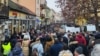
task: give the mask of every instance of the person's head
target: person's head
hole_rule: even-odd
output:
[[[76,48],[74,52],[74,55],[76,56],[80,56],[78,55],[83,54],[83,48],[80,46]]]
[[[70,34],[67,35],[69,36],[67,37],[72,38],[72,35]]]
[[[80,33],[78,32],[77,30],[76,34]]]
[[[69,29],[68,32],[69,33],[70,33]]]

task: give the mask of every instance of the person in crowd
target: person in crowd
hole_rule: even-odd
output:
[[[86,40],[86,44],[87,42],[86,46],[90,45],[89,44],[89,42],[90,38],[89,38],[91,34],[90,35],[87,31],[86,33],[85,31],[84,36]]]
[[[37,37],[36,40],[36,41],[37,42],[33,43],[32,48],[32,54],[34,54],[34,49],[36,54],[37,51],[38,55],[39,56],[43,56],[44,51],[43,46],[41,42],[41,39]]]
[[[36,33],[34,29],[32,29],[34,28],[30,29],[29,36],[30,34],[30,40],[31,40],[28,47],[29,47],[29,56],[31,56],[32,50],[31,43],[34,42]]]
[[[83,48],[80,46],[76,48],[74,54],[74,56],[85,56],[83,53]]]
[[[91,52],[91,56],[100,56],[100,33],[97,33],[95,36],[94,45],[92,49],[93,49]]]
[[[8,56],[24,56],[21,46],[21,42],[19,42],[21,41],[17,42],[15,46],[12,50]]]
[[[63,38],[63,42],[67,44],[68,46],[68,38],[64,37],[61,38]]]
[[[93,34],[90,34],[89,37],[90,38],[88,46],[89,51],[90,53],[92,49],[94,44],[95,38]]]
[[[12,34],[10,39],[12,46],[13,49],[15,45],[16,44],[18,35],[17,32],[14,32],[14,34]]]
[[[49,55],[49,52],[48,52],[50,48],[54,43],[54,36],[52,32],[51,34],[47,35],[49,36],[45,38],[47,38],[47,42],[46,40],[44,51],[45,49],[45,55]]]
[[[78,44],[82,44],[86,46],[86,41],[85,37],[84,37],[80,34],[78,34],[75,39],[77,42],[78,40]]]
[[[96,44],[96,46],[95,44],[91,53],[91,56],[100,56],[100,44]]]
[[[81,44],[78,44],[78,40],[77,42],[74,37],[73,37],[70,42],[69,44],[69,48],[72,53],[74,54],[75,49],[79,46],[81,46],[83,48],[83,52],[85,56],[88,56],[88,51],[87,47]]]
[[[59,56],[73,56],[73,55],[69,49],[68,48],[68,44],[67,46],[64,42],[62,50],[59,52]]]
[[[76,41],[74,37],[72,38],[71,39],[69,43],[69,48],[72,53],[74,53],[75,49],[80,45],[78,45],[78,41]]]
[[[11,41],[10,43],[9,39],[6,38],[5,40],[1,45],[1,51],[3,55],[4,56],[8,56],[8,55],[10,52],[12,48],[11,45]]]
[[[60,51],[62,50],[63,45],[60,39],[59,41],[58,38],[55,38],[55,44],[50,47],[50,51],[48,52],[50,52],[50,56],[58,56]]]
[[[29,52],[29,47],[30,39],[29,35],[26,34],[26,36],[25,34],[22,42],[22,48],[24,55],[24,56],[28,56],[29,55],[28,50]]]

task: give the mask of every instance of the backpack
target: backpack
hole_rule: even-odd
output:
[[[34,48],[32,52],[32,56],[38,56],[38,52],[37,48]]]

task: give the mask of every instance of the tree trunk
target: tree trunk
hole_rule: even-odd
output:
[[[97,9],[95,9],[94,12],[95,12],[95,16],[96,20],[95,21],[96,28],[99,32],[99,21],[98,16],[97,12],[98,14]]]

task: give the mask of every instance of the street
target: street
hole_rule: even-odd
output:
[[[100,1],[98,0],[24,0],[0,0],[0,56],[100,56],[100,34]]]

